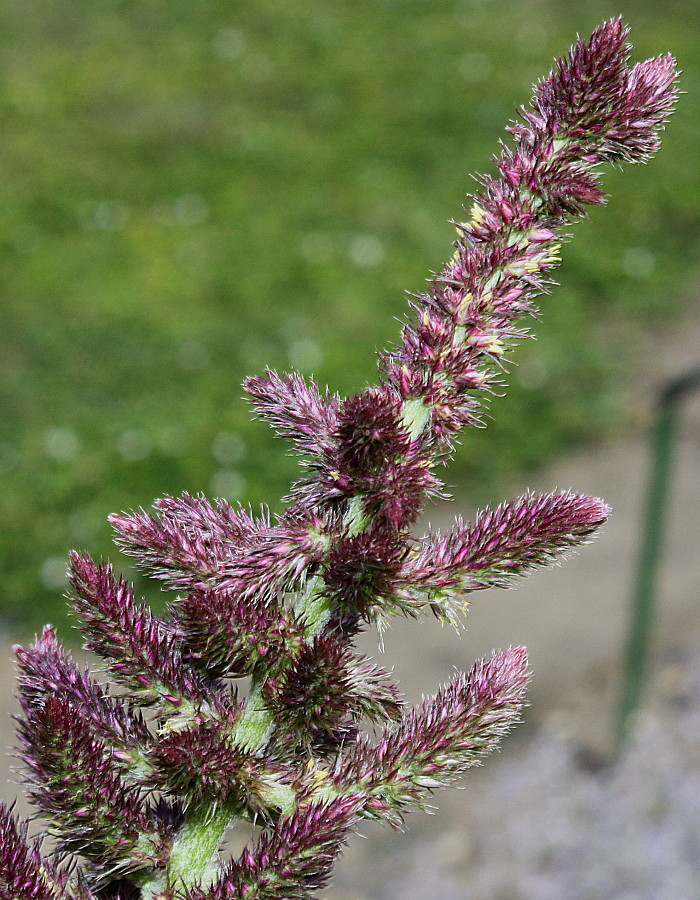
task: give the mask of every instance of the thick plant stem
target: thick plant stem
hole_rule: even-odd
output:
[[[262,696],[262,688],[264,684],[264,679],[253,681],[243,712],[237,726],[235,735],[237,744],[246,749],[252,751],[261,750],[268,741],[273,725],[273,716]]]
[[[231,800],[224,804],[203,804],[192,809],[173,844],[166,874],[144,883],[141,887],[142,900],[156,897],[165,890],[174,888],[180,890],[196,884],[206,887],[212,884],[219,875],[218,852],[222,840],[228,828],[240,813],[240,805],[238,800]]]
[[[205,886],[215,880],[218,871],[216,854],[229,829],[241,813],[240,802],[230,799],[226,804],[206,804],[193,808],[188,814],[173,845],[167,877],[167,886],[190,886],[196,883]],[[269,740],[274,724],[274,715],[263,699],[264,677],[254,677],[244,709],[236,728],[235,737],[238,744],[249,751],[261,753]],[[306,637],[311,638],[322,631],[330,615],[330,608],[327,600],[318,592],[318,584],[313,582],[299,606],[302,618],[307,622]],[[268,793],[271,801],[286,813],[292,813],[293,792],[279,784],[275,789],[271,787]],[[154,880],[142,886],[143,900],[156,896],[163,888],[162,880]]]

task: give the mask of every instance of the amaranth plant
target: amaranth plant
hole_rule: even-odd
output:
[[[426,501],[441,492],[436,466],[448,460],[460,428],[478,423],[483,399],[499,385],[506,352],[525,333],[520,320],[531,315],[557,261],[563,229],[605,198],[597,174],[602,162],[645,162],[658,147],[660,131],[676,99],[676,72],[670,55],[628,67],[627,30],[615,19],[576,44],[535,89],[534,98],[509,128],[512,139],[495,161],[497,174],[483,178],[465,222],[458,222],[454,255],[412,305],[398,345],[380,356],[378,384],[343,399],[294,374],[268,372],[245,383],[258,415],[294,444],[306,468],[276,519],[199,496],[166,497],[155,503],[155,514],[140,511],[112,516],[118,542],[144,569],[176,592],[165,617],[155,616],[108,564],[75,552],[70,557],[71,598],[87,648],[100,656],[117,690],[96,680],[66,653],[49,625],[29,648],[18,648],[21,758],[32,801],[56,843],[47,856],[5,806],[0,811],[0,900],[222,900],[306,898],[324,885],[350,831],[365,817],[400,826],[406,813],[484,758],[519,717],[528,676],[525,649],[496,652],[453,680],[416,709],[406,709],[389,674],[353,649],[353,638],[368,624],[428,612],[454,622],[473,591],[501,586],[588,539],[609,513],[603,501],[567,492],[525,497],[481,513],[471,525],[458,520],[450,531],[416,538],[411,531]],[[239,818],[259,825],[259,833],[236,860],[220,861],[219,850],[228,829]],[[249,694],[241,700],[236,679],[250,678]],[[364,719],[374,724],[374,737],[360,731]]]

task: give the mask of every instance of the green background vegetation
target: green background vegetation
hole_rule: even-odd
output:
[[[479,499],[568,446],[624,427],[628,414],[619,399],[637,337],[682,313],[698,277],[698,4],[687,0],[562,3],[558,0],[137,0],[25,0],[0,7],[0,146],[3,198],[0,208],[0,554],[4,627],[23,631],[64,617],[61,587],[68,547],[114,555],[105,515],[187,489],[277,507],[297,465],[261,423],[253,422],[239,386],[243,378],[268,366],[300,369],[340,392],[353,392],[375,377],[374,349],[394,341],[406,290],[420,291],[427,275],[447,258],[472,171],[487,171],[506,122],[557,54],[605,18],[622,13],[632,27],[636,59],[672,50],[684,71],[682,101],[658,158],[649,166],[607,175],[610,206],[594,211],[565,248],[559,288],[545,302],[537,340],[520,346],[507,398],[495,402],[490,428],[466,435],[449,479]]]

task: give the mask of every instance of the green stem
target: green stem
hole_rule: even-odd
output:
[[[297,606],[296,611],[305,628],[304,633],[307,638],[315,636],[321,632],[329,620],[331,613],[331,604],[323,592],[323,581],[319,578],[314,578],[310,585],[306,595],[301,598]]]
[[[262,695],[262,689],[264,682],[264,678],[258,679],[254,678],[243,711],[236,727],[235,736],[235,742],[245,749],[253,751],[264,747],[270,735],[274,722],[273,714],[266,705]]]
[[[219,874],[218,851],[220,844],[227,829],[240,811],[240,802],[231,800],[222,805],[208,804],[194,808],[188,815],[172,847],[168,869],[168,881],[169,887],[189,886],[196,882],[206,888],[215,881]]]
[[[431,407],[426,405],[422,398],[406,399],[403,404],[402,414],[403,422],[408,430],[410,439],[415,440],[421,435],[429,423],[431,414]]]
[[[173,886],[186,887],[196,883],[207,886],[215,880],[219,871],[217,852],[229,827],[241,812],[240,801],[230,801],[225,805],[203,804],[190,810],[173,845],[167,876],[167,887]],[[244,749],[259,753],[265,748],[274,726],[274,714],[265,703],[262,692],[265,681],[264,672],[254,674],[248,697],[235,730],[234,741]],[[305,635],[307,639],[321,633],[331,616],[331,605],[323,593],[323,581],[316,577],[309,584],[306,592],[297,603],[297,613],[305,625]],[[270,784],[267,791],[270,802],[287,815],[295,809],[295,798],[292,789],[282,784]],[[363,509],[362,496],[352,498],[345,521],[348,534],[358,534],[370,523]],[[142,900],[151,900],[164,890],[163,878],[150,880],[142,885]],[[430,414],[426,411],[423,428]]]

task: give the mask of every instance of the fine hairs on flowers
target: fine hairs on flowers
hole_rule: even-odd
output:
[[[677,95],[675,62],[669,55],[628,66],[627,29],[614,19],[574,45],[537,86],[530,107],[521,109],[495,162],[497,174],[482,178],[465,222],[458,222],[454,256],[411,303],[398,345],[380,355],[378,384],[342,399],[298,374],[268,371],[244,385],[257,414],[294,445],[304,468],[278,517],[187,494],[158,500],[153,514],[140,510],[110,517],[120,547],[175,594],[164,617],[154,615],[110,565],[74,551],[70,557],[71,600],[87,649],[99,655],[116,689],[97,681],[66,653],[50,625],[28,648],[17,647],[21,706],[19,758],[37,816],[45,819],[56,846],[46,854],[8,807],[0,806],[0,900],[253,900],[305,899],[324,886],[350,832],[365,817],[400,826],[406,813],[482,760],[520,717],[528,675],[524,648],[496,652],[454,679],[416,709],[406,709],[389,673],[357,652],[352,641],[361,629],[398,614],[456,621],[473,591],[502,586],[589,539],[609,513],[604,501],[572,493],[530,494],[480,513],[474,521],[416,539],[412,530],[426,502],[442,490],[435,468],[449,459],[459,430],[478,423],[484,400],[500,383],[508,349],[525,333],[520,320],[536,313],[535,298],[548,289],[565,227],[605,200],[597,173],[602,163],[645,162],[654,152]],[[260,831],[237,859],[221,860],[218,853],[228,829],[239,818],[256,824]],[[250,679],[249,696],[240,699],[235,679]],[[372,722],[373,734],[362,732],[362,721]]]

